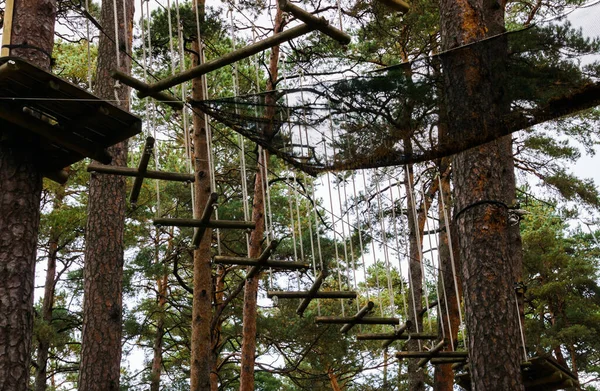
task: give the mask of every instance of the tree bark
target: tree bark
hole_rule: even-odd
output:
[[[191,391],[211,391],[211,371],[214,365],[212,353],[212,330],[211,325],[213,313],[212,309],[213,287],[211,264],[211,252],[212,230],[207,228],[198,247],[194,252],[193,291],[191,358]],[[194,165],[196,177],[194,184],[194,209],[195,213],[194,217],[199,219],[208,201],[211,192],[209,158],[209,149],[207,139],[208,126],[204,114],[195,110],[193,117],[193,133],[192,138]],[[198,100],[206,100],[204,77],[192,79],[192,98]],[[205,8],[204,1],[198,1],[196,10],[201,24],[204,20]],[[201,50],[197,40],[193,40],[192,49],[195,53],[201,54]],[[193,55],[193,67],[198,65],[203,61],[200,55]]]
[[[154,341],[153,344],[153,357],[150,380],[151,380],[150,387],[150,391],[159,391],[160,389],[162,364],[163,340],[165,331],[164,329],[166,301],[168,278],[168,272],[156,281],[158,290],[158,316]]]
[[[58,253],[59,239],[60,231],[55,227],[51,227],[49,235],[48,254],[47,266],[43,299],[41,313],[42,321],[49,326],[52,322],[52,316],[54,300],[56,279],[56,264]],[[37,367],[35,375],[35,391],[46,391],[47,369],[48,356],[50,345],[50,341],[44,338],[38,340],[37,355],[36,361]],[[53,204],[54,209],[60,208],[63,203],[65,192],[64,185],[58,188]]]
[[[84,273],[83,327],[78,389],[82,391],[119,391],[121,351],[122,319],[122,285],[124,254],[123,236],[126,207],[126,179],[120,176],[98,175],[92,174],[90,178]],[[102,2],[101,22],[106,34],[101,34],[98,51],[97,80],[94,91],[100,98],[113,101],[118,98],[118,106],[125,110],[129,109],[129,88],[115,83],[109,73],[115,69],[130,73],[131,61],[127,55],[132,45],[132,36],[134,5],[133,0],[116,0],[117,9],[113,11],[113,1]],[[111,165],[127,166],[127,140],[107,149],[113,158]],[[118,36],[119,54],[117,58],[115,45],[112,41]],[[118,21],[118,32],[115,36],[114,12]]]
[[[256,344],[257,300],[258,287],[260,279],[260,272],[255,276],[247,280],[244,289],[243,325],[240,385],[240,391],[254,391],[254,373]],[[258,169],[255,177],[252,219],[256,225],[250,236],[250,258],[258,258],[262,251],[262,244],[264,237],[264,196],[267,190],[267,173],[265,168],[270,155],[265,151],[258,157]],[[266,87],[267,91],[273,91],[278,76],[279,46],[275,46],[271,50],[269,69],[269,76]],[[270,93],[265,96],[267,110],[264,117],[271,122],[263,131],[266,138],[271,140],[274,130],[272,123],[275,117],[273,97]],[[279,33],[283,28],[283,14],[278,6],[275,18],[274,27],[274,34]]]
[[[456,211],[455,215],[462,269],[466,324],[469,331],[468,346],[472,389],[477,391],[490,390],[523,390],[520,363],[523,359],[514,287],[521,270],[521,250],[518,226],[509,226],[507,206],[513,204],[515,197],[515,183],[511,137],[506,137],[459,154],[453,158],[453,170]],[[444,82],[449,121],[448,138],[470,137],[477,133],[488,134],[496,133],[508,108],[504,98],[502,77],[505,73],[506,44],[503,39],[497,39],[484,47],[469,47],[443,56]],[[446,50],[504,32],[505,3],[479,0],[440,0],[442,49]]]
[[[32,333],[33,329],[33,289],[42,184],[42,176],[35,163],[35,152],[26,145],[12,143],[10,139],[0,137],[0,315],[0,391],[21,391],[27,389],[29,377]],[[56,7],[56,0],[21,0],[15,2],[12,24],[11,45],[33,43],[42,50],[35,50],[23,48],[10,50],[10,55],[22,58],[46,70],[50,68],[50,56],[53,48]]]

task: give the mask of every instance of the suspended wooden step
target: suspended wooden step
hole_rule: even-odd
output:
[[[430,359],[430,363],[433,365],[439,365],[456,364],[460,364],[460,366],[462,366],[467,363],[467,361],[468,357],[458,357],[454,358],[448,357],[435,357]]]
[[[194,176],[190,174],[184,174],[154,171],[150,173],[147,168],[154,148],[155,140],[153,137],[147,137],[144,144],[141,158],[137,169],[132,169],[128,167],[120,167],[95,164],[88,165],[87,171],[92,172],[135,177],[134,183],[130,195],[130,202],[134,207],[137,203],[143,182],[144,178],[151,178],[156,176],[152,174],[158,174],[163,177],[153,179],[162,179],[169,178],[169,180],[177,181],[194,182]]]
[[[374,306],[373,302],[369,301],[366,305],[359,310],[352,318],[354,321],[350,323],[345,324],[340,330],[341,333],[347,333],[355,324],[356,326],[356,321],[358,321],[362,319],[371,312]]]
[[[550,356],[539,356],[531,359],[521,365],[521,371],[526,391],[550,391],[575,388],[579,386],[577,378],[569,369],[563,366]],[[454,376],[458,385],[467,390],[471,390],[471,381],[469,371]]]
[[[409,358],[428,358],[430,359],[435,357],[444,358],[463,358],[468,357],[468,353],[464,351],[440,351],[434,354],[426,351],[421,352],[415,351],[401,351],[396,353],[396,357],[400,359]]]
[[[259,258],[235,257],[233,256],[215,256],[212,261],[217,264],[230,265],[253,266],[247,276],[247,278],[253,277],[261,268],[271,268],[289,270],[305,270],[309,269],[310,265],[306,263],[285,261],[270,260],[269,258],[278,244],[278,241],[273,240],[265,251],[261,254]],[[257,268],[256,272],[252,273],[253,268]]]
[[[134,78],[127,74],[117,70],[113,71],[112,76],[121,82],[139,91],[137,96],[142,97],[150,96],[160,100],[170,101],[173,97],[157,95],[162,91],[234,63],[311,32],[318,30],[331,37],[343,44],[347,44],[351,41],[349,35],[331,26],[325,19],[317,17],[295,6],[286,3],[287,9],[305,24],[294,27],[242,48],[233,51],[223,56],[161,80],[153,84],[148,84]]]
[[[298,291],[294,292],[282,291],[267,291],[267,297],[272,298],[277,297],[278,299],[301,298],[303,299],[295,312],[301,317],[308,306],[313,299],[322,298],[338,299],[355,298],[357,297],[356,292],[344,291],[329,291],[319,292],[320,287],[329,273],[324,270],[320,272],[312,286],[308,291]]]
[[[438,301],[437,300],[430,303],[429,302],[429,306],[422,308],[419,312],[419,316],[421,316],[421,317],[430,309],[434,308],[438,305]]]
[[[40,68],[21,59],[12,57],[1,57],[0,62],[0,137],[4,143],[32,151],[37,158],[37,163],[44,176],[63,184],[67,178],[64,168],[87,157],[108,164],[112,159],[106,148],[125,140],[141,132],[141,119]]]
[[[359,324],[366,324],[389,325],[397,325],[401,319],[396,318],[376,317],[364,317],[360,319],[354,319],[354,317],[341,317],[325,316],[315,317],[315,323],[322,324],[346,324],[350,323]]]
[[[198,228],[195,233],[192,241],[192,245],[197,248],[207,228],[222,229],[254,229],[256,224],[250,221],[224,220],[210,220],[213,210],[213,206],[218,199],[218,193],[211,193],[205,207],[202,215],[200,219],[164,218],[157,218],[153,220],[153,224],[157,226],[166,226],[189,227]]]
[[[432,358],[438,357],[439,354],[442,353],[442,349],[447,345],[447,341],[446,340],[442,340],[428,351],[424,352],[427,355],[423,355],[420,360],[419,360],[417,365],[421,368],[425,366]],[[410,352],[405,352],[408,353],[412,353]],[[404,352],[400,352],[398,353],[402,353]],[[419,352],[417,353],[421,353],[423,352]],[[399,357],[398,355],[397,353],[397,357]],[[454,353],[456,352],[451,352]]]
[[[385,340],[383,341],[392,340],[434,340],[438,338],[438,334],[415,333],[411,333],[407,334],[399,333],[393,332],[395,333],[388,333],[360,334],[356,335],[357,340]]]

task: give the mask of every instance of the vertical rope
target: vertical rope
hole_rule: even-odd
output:
[[[362,234],[362,223],[360,217],[360,213],[357,209],[356,215],[357,214],[358,231],[359,245],[361,257],[362,266],[366,289],[367,301],[370,301],[370,294],[368,284],[365,255]],[[355,200],[358,200],[355,179],[355,173],[352,174],[353,195]],[[355,201],[357,204],[359,202]]]
[[[393,230],[396,244],[400,277],[401,290],[402,294],[405,318],[408,319],[408,307],[406,299],[406,291],[404,286],[403,277],[402,264],[401,259],[400,248],[399,235],[397,227],[397,222],[394,202],[392,201],[392,212]],[[391,179],[388,179],[389,186],[390,190],[390,198],[394,201]],[[399,199],[401,194],[399,192]]]
[[[375,243],[375,236],[373,233],[373,228],[369,222],[369,227],[370,231],[369,235],[371,238],[371,244],[373,259],[373,263],[375,274],[376,285],[377,291],[377,297],[379,304],[380,309],[380,313],[383,317],[384,315],[383,303],[381,297],[381,289],[379,277],[379,274],[377,270],[377,265]],[[363,184],[365,191],[365,197],[367,193],[366,173],[363,169]]]
[[[390,313],[393,315],[395,312],[394,294],[392,285],[391,272],[391,268],[389,258],[388,246],[387,241],[387,232],[385,228],[383,209],[381,199],[382,196],[380,188],[379,180],[375,180],[376,185],[378,209],[379,214],[380,226],[383,241],[384,257],[386,272],[387,282],[388,288]]]

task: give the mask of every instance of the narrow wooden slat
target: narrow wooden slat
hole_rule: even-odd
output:
[[[153,220],[153,224],[159,226],[166,226],[189,227],[193,228],[198,227],[230,229],[255,229],[255,223],[250,221],[223,220],[211,221],[204,223],[198,219],[180,218],[157,218]]]
[[[430,355],[429,357],[425,357],[420,360],[417,365],[421,368],[425,366],[429,361],[431,358],[436,357],[441,350],[446,346],[447,342],[446,340],[442,340],[436,345],[431,349],[427,352],[431,354]]]
[[[149,170],[143,175],[139,173],[137,168],[124,167],[105,165],[94,163],[87,166],[87,171],[99,173],[120,175],[130,177],[138,177],[142,176],[146,178],[153,179],[181,182],[194,182],[195,178],[193,174],[177,173],[165,172]]]
[[[312,298],[319,299],[353,299],[357,297],[357,293],[350,291],[318,291]],[[271,298],[275,296],[282,299],[304,299],[309,297],[309,291],[267,291],[267,297]]]
[[[395,325],[399,324],[400,319],[396,318],[372,317],[367,317],[360,319],[356,320],[356,324],[368,324],[391,325]],[[352,317],[332,317],[325,316],[321,317],[315,317],[315,323],[330,324],[342,324],[351,323],[353,319]]]
[[[269,243],[269,244],[257,260],[259,265],[255,266],[250,269],[246,275],[246,279],[250,279],[257,275],[264,266],[265,263],[271,255],[275,250],[279,243],[278,241],[274,240]]]
[[[429,352],[420,352],[412,351],[410,352],[406,351],[401,351],[396,353],[396,358],[428,358],[432,356]],[[454,358],[459,357],[468,357],[468,353],[463,351],[455,351],[451,352],[441,351],[434,356],[443,358],[450,357]]]
[[[264,262],[260,262],[255,258],[232,257],[220,256],[214,256],[214,263],[218,264],[229,265],[252,266],[256,266],[268,268],[286,269],[295,270],[306,270],[310,268],[310,264],[299,262],[282,261],[274,260],[268,260]]]
[[[308,292],[308,297],[304,298],[297,308],[296,313],[300,316],[302,316],[304,312],[317,292],[324,281],[328,274],[326,270],[322,270],[319,274],[311,287]]]

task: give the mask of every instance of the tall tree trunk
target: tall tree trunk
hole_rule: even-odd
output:
[[[244,289],[243,325],[240,385],[240,391],[254,391],[254,372],[256,343],[257,297],[260,273],[252,278],[247,280]],[[262,242],[264,238],[264,196],[267,190],[267,173],[265,168],[269,158],[269,154],[265,150],[263,154],[259,147],[258,169],[255,177],[252,219],[256,224],[256,228],[251,232],[249,258],[256,258],[260,256],[262,249]],[[266,87],[267,91],[273,91],[278,77],[279,46],[275,46],[271,50],[269,69],[269,76]],[[275,117],[274,97],[268,93],[265,98],[267,107],[265,117],[269,121],[273,121]],[[274,35],[283,30],[283,12],[277,7],[274,25]],[[264,135],[268,140],[272,138],[275,130],[271,122],[263,131]]]
[[[119,391],[121,351],[122,317],[122,287],[124,252],[123,236],[126,207],[126,181],[124,177],[92,174],[90,179],[84,272],[83,328],[78,389],[82,391]],[[106,33],[100,35],[95,93],[100,98],[113,101],[118,97],[118,106],[127,111],[129,107],[129,88],[116,84],[109,74],[116,68],[129,74],[132,62],[128,56],[132,43],[134,4],[133,0],[116,0],[116,10],[113,10],[113,2],[107,1],[102,2],[101,21]],[[127,140],[108,148],[109,153],[113,156],[112,164],[118,166],[127,166]],[[113,41],[118,37],[119,49],[118,57]],[[114,15],[117,14],[118,30],[115,35]]]
[[[214,364],[211,350],[212,344],[212,332],[211,325],[213,312],[212,310],[213,286],[211,264],[211,253],[212,229],[207,229],[198,247],[194,252],[193,291],[191,361],[191,391],[211,391],[211,370]],[[196,177],[194,184],[194,190],[195,198],[194,202],[195,218],[199,219],[208,201],[211,191],[209,159],[209,148],[207,140],[208,126],[203,113],[195,111],[193,117],[193,133],[192,137],[194,165]],[[204,78],[200,77],[193,80],[192,85],[192,98],[198,100],[206,99]],[[198,42],[194,40],[192,50],[198,54],[193,56],[193,66],[199,65],[203,60]],[[196,8],[200,22],[204,23],[205,7],[204,1],[197,1]]]
[[[57,227],[50,227],[47,266],[41,314],[42,321],[49,326],[52,321],[52,316],[55,292],[56,276],[56,263],[58,254],[59,240],[60,233]],[[35,375],[35,391],[46,391],[47,368],[48,356],[50,345],[50,341],[45,337],[41,337],[38,342],[36,363],[37,367]],[[60,208],[63,203],[66,189],[62,186],[58,188],[53,204],[54,209]]]
[[[445,216],[441,201],[438,208],[439,213],[440,229],[438,246],[440,265],[438,288],[442,295],[439,299],[438,307],[441,314],[439,327],[444,329],[444,334],[448,340],[453,343],[454,349],[456,349],[458,342],[458,331],[460,323],[458,308],[462,287],[460,286],[459,265],[458,253],[455,246],[453,247],[456,266],[456,277],[458,284],[458,298],[450,255],[450,237],[455,238],[454,232],[447,233],[446,229]],[[454,372],[451,364],[436,365],[434,371],[434,389],[437,391],[452,391],[454,386]],[[449,175],[442,175],[440,195],[443,199],[446,207],[446,214],[450,217],[451,199],[451,193]],[[451,231],[454,225],[449,221]],[[447,167],[447,164],[442,163],[442,167]],[[444,350],[452,350],[450,346]]]
[[[29,378],[32,333],[33,329],[33,289],[42,184],[42,176],[35,163],[35,153],[29,146],[14,142],[8,138],[0,137],[0,315],[0,389],[19,391],[26,390]],[[54,26],[56,11],[56,0],[19,0],[14,4],[10,44],[17,45],[33,42],[40,50],[26,48],[10,49],[10,55],[25,59],[42,68],[48,70],[54,41]],[[9,33],[5,27],[3,36],[7,37]],[[7,2],[7,11],[11,4]]]
[[[469,331],[468,347],[472,389],[477,391],[490,390],[523,390],[520,363],[523,359],[514,288],[521,270],[522,256],[518,226],[509,226],[507,205],[511,205],[515,198],[515,182],[511,138],[508,136],[493,142],[456,155],[453,161],[453,173],[456,208],[456,220],[463,278],[466,324]],[[496,131],[495,127],[502,126],[502,118],[509,107],[504,100],[502,77],[505,73],[506,43],[502,38],[483,45],[472,46],[443,56],[444,80],[449,122],[449,138],[469,137],[476,133]],[[505,3],[479,0],[440,0],[442,49],[446,50],[504,32]]]

